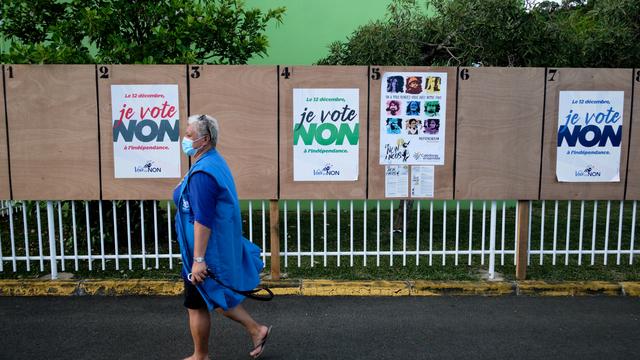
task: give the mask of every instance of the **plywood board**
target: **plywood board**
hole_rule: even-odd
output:
[[[12,184],[14,199],[25,200],[85,200],[100,199],[99,177],[98,134],[95,73],[95,65],[13,65],[13,78],[7,78],[6,89]]]
[[[100,116],[102,185],[102,193],[103,199],[134,200],[153,200],[170,199],[174,188],[179,182],[180,178],[137,179],[115,178],[114,165],[113,134],[113,125],[111,101],[111,85],[142,84],[177,84],[179,93],[180,136],[183,136],[187,122],[187,96],[186,65],[98,65],[97,69]],[[183,175],[188,171],[188,157],[181,153],[180,158],[180,168]]]
[[[0,122],[0,200],[8,200],[11,198],[10,187],[8,148],[6,126],[4,94],[4,75],[0,84],[2,88],[0,94],[3,97],[0,97],[0,119],[3,119]],[[2,65],[3,72],[8,71],[13,72],[13,68],[9,69],[10,65],[6,67]]]
[[[544,68],[459,68],[457,135],[455,189],[455,199],[518,199],[522,200],[537,199],[539,194],[540,153],[542,129],[544,86]]]
[[[632,80],[632,69],[583,69],[561,68],[560,69],[547,69],[547,83],[543,154],[542,160],[541,199],[556,200],[618,200],[623,199],[626,173],[627,153],[629,134]],[[583,91],[609,90],[618,91],[624,91],[623,132],[621,147],[620,182],[596,183],[557,182],[556,173],[557,136],[558,122],[559,92],[564,90]]]
[[[383,66],[371,66],[371,71],[369,107],[370,114],[369,141],[368,199],[385,199],[385,166],[379,164],[380,148],[380,110],[381,80],[386,72],[447,72],[447,98],[445,140],[445,164],[434,167],[434,199],[453,199],[453,175],[456,109],[456,88],[457,68],[449,67],[405,67]]]
[[[364,199],[366,195],[367,139],[368,68],[364,66],[280,66],[280,72],[289,72],[289,79],[280,74],[280,89],[279,93],[280,105],[280,198],[285,199]],[[359,88],[359,120],[360,121],[358,175],[357,181],[293,181],[293,88]]]
[[[278,98],[277,87],[277,66],[239,66],[207,65],[191,69],[190,74],[194,74],[190,80],[190,114],[209,114],[218,119],[220,130],[217,148],[228,164],[233,175],[239,197],[243,199],[276,199],[278,180],[278,138],[277,115]]]
[[[636,68],[633,73],[634,89],[633,105],[632,106],[633,110],[631,122],[631,130],[629,148],[628,170],[627,175],[625,200],[640,200],[640,69]]]

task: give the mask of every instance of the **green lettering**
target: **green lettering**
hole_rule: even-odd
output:
[[[329,145],[335,143],[336,141],[337,130],[335,125],[330,123],[324,123],[317,127],[315,136],[317,144],[324,145]],[[329,137],[324,137],[326,129],[330,132]]]
[[[359,124],[355,124],[353,131],[349,125],[349,124],[344,123],[340,125],[337,137],[336,145],[342,145],[346,136],[350,145],[357,145],[359,138]]]
[[[313,123],[307,128],[305,128],[304,125],[298,126],[299,127],[294,126],[294,145],[297,145],[300,137],[305,145],[312,145],[314,136],[316,131],[317,124]]]
[[[311,123],[306,129],[304,126],[294,127],[294,145],[297,145],[299,140],[301,139],[304,145],[312,145],[314,138],[316,143],[324,146],[333,144],[338,145],[343,145],[345,137],[350,145],[357,145],[359,140],[359,124],[355,124],[352,130],[349,124],[344,123],[338,128],[334,123],[323,123],[319,125],[315,123]]]

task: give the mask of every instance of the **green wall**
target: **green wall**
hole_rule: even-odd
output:
[[[328,54],[328,45],[332,42],[338,40],[344,41],[358,26],[365,24],[372,20],[384,19],[387,7],[391,0],[245,0],[246,8],[258,8],[262,10],[283,6],[287,9],[283,19],[283,24],[272,23],[268,28],[266,34],[269,40],[268,55],[263,58],[256,56],[250,60],[248,64],[271,64],[310,65]],[[0,50],[4,50],[9,46],[7,41],[0,39]]]
[[[269,41],[268,56],[261,58],[256,56],[250,60],[248,64],[271,64],[310,65],[328,54],[328,45],[332,42],[338,40],[344,41],[358,26],[365,24],[372,20],[384,19],[389,0],[246,0],[246,6],[250,8],[255,7],[263,10],[283,6],[287,9],[283,19],[283,24],[269,26],[266,34]]]

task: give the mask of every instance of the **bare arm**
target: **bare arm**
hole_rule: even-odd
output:
[[[197,220],[194,223],[194,257],[205,257],[206,249],[208,244],[208,240],[211,234],[211,229],[201,224]]]
[[[206,252],[207,247],[209,238],[211,234],[211,229],[201,224],[197,221],[194,221],[194,257],[204,257]],[[192,269],[192,280],[193,284],[202,282],[206,276],[207,264],[205,263],[195,263],[194,261]]]

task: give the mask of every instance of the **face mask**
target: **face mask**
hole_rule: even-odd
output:
[[[193,148],[193,142],[201,139],[205,136],[202,137],[195,140],[188,139],[190,138],[183,137],[181,145],[182,147],[183,152],[188,156],[193,156],[199,151],[201,147],[197,149]]]

